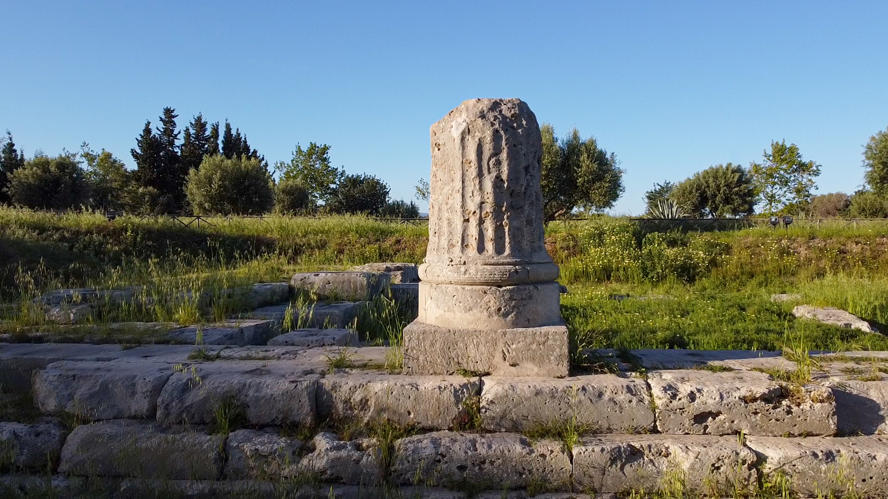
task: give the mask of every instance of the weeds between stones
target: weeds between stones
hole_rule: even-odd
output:
[[[231,396],[227,396],[220,400],[213,410],[214,417],[210,429],[212,433],[227,436],[233,431],[245,425],[246,421],[246,417],[243,407],[235,397]]]
[[[325,355],[329,374],[335,373],[336,369],[342,369],[354,367],[353,359],[354,357],[354,352],[344,347],[337,349],[335,355]]]
[[[460,410],[454,419],[452,426],[454,431],[462,431],[466,432],[475,431],[480,431],[482,427],[482,421],[480,409],[480,396],[476,395],[465,398],[462,402]]]

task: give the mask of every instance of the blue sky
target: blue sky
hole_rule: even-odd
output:
[[[147,118],[155,122],[163,106],[175,107],[183,124],[199,111],[211,121],[229,119],[270,162],[288,159],[296,143],[318,142],[331,144],[333,162],[350,172],[375,174],[389,183],[394,198],[411,199],[416,181],[429,173],[428,127],[465,99],[477,97],[518,97],[526,100],[541,122],[551,122],[560,136],[575,127],[620,158],[626,192],[611,212],[619,214],[641,214],[643,193],[656,181],[681,179],[715,163],[757,161],[772,139],[786,139],[823,166],[819,192],[853,191],[863,183],[862,148],[870,135],[888,126],[888,66],[883,59],[888,2],[493,2],[263,2],[225,1],[161,2],[93,1],[30,2],[5,0],[0,11],[0,129],[9,129],[27,154],[77,149],[82,141],[109,150],[133,167],[129,151]]]

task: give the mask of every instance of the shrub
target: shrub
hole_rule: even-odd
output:
[[[297,214],[302,213],[308,210],[310,206],[310,202],[308,190],[298,181],[290,178],[285,178],[280,180],[275,191],[275,211],[284,214]]]
[[[10,177],[9,193],[13,203],[30,208],[56,210],[69,209],[80,205],[87,200],[89,189],[83,170],[77,160],[71,154],[65,154],[52,158],[45,156],[38,156],[25,162],[24,166],[16,170]]]
[[[268,212],[273,204],[273,191],[271,177],[262,160],[242,156],[233,158],[216,155],[204,157],[199,169],[192,169],[188,175],[186,191],[188,199],[195,213],[200,214],[259,214]]]
[[[363,213],[371,215],[378,215],[386,204],[390,188],[382,181],[373,175],[362,174],[360,175],[344,175],[337,185],[328,205],[329,210],[334,213]]]
[[[888,198],[879,195],[871,191],[859,191],[851,197],[850,212],[851,216],[855,218],[883,218],[888,217]]]
[[[751,178],[748,173],[743,167],[730,163],[723,165],[716,165],[699,172],[675,186],[671,191],[669,195],[679,206],[683,211],[699,218],[706,217],[746,216],[753,213],[755,195]]]
[[[386,203],[380,213],[381,217],[392,218],[415,218],[419,217],[419,210],[417,205],[411,201],[409,203],[402,200],[394,200]]]
[[[812,216],[822,218],[830,218],[842,216],[847,213],[851,203],[851,198],[845,193],[838,192],[814,196],[811,200],[809,209]]]

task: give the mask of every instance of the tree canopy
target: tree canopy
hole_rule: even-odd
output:
[[[312,206],[329,202],[337,185],[345,173],[332,165],[329,156],[330,146],[325,144],[318,144],[311,142],[304,150],[298,143],[292,154],[292,158],[287,162],[279,162],[274,166],[282,179],[295,180],[306,189]]]
[[[767,214],[772,214],[780,212],[798,212],[806,208],[816,187],[815,178],[821,174],[820,165],[812,161],[805,161],[802,156],[796,144],[786,144],[785,140],[771,142],[770,150],[764,150],[762,163],[752,163],[750,169],[756,193],[764,207]]]
[[[541,127],[542,143],[541,165],[542,169],[541,182],[545,219],[550,220],[569,215],[573,210],[600,211],[612,206],[624,190],[622,179],[623,172],[618,166],[616,156],[599,147],[594,138],[582,139],[578,130],[574,129],[569,135],[560,141],[556,139],[552,125],[545,124]]]
[[[743,167],[729,162],[723,165],[716,165],[699,172],[687,179],[676,185],[669,195],[681,209],[685,213],[698,218],[711,217],[719,218],[751,215],[754,211],[755,193],[751,178]]]
[[[7,130],[5,139],[0,139],[3,143],[2,149],[0,149],[0,204],[8,204],[11,200],[8,190],[11,175],[25,164],[24,154],[16,148],[11,132]]]
[[[870,138],[864,149],[864,165],[866,169],[865,179],[870,189],[877,194],[884,196],[888,196],[888,129],[877,133]]]

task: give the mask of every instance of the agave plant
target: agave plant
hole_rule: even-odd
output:
[[[683,218],[687,215],[682,210],[680,206],[671,199],[661,199],[652,207],[647,215],[648,218],[657,219],[678,219]]]

